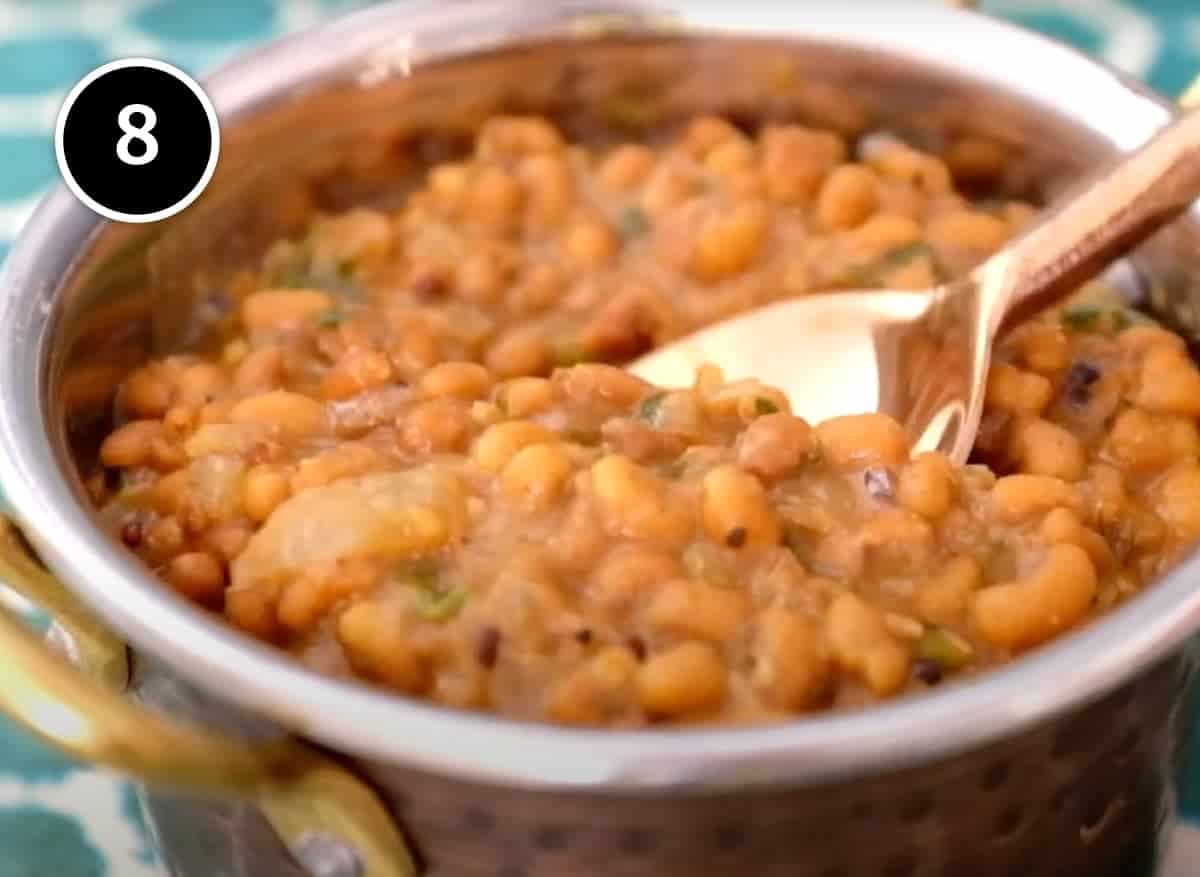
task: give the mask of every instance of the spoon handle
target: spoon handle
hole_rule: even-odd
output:
[[[991,335],[1010,317],[1021,316],[1077,287],[1187,209],[1200,195],[1200,108],[1179,115],[1138,150],[1105,165],[1063,194],[1035,224],[976,270],[976,277],[985,297],[982,303],[987,313]]]

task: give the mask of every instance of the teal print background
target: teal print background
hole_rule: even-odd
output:
[[[368,4],[368,0],[0,0],[0,261],[38,197],[57,180],[50,134],[58,105],[70,86],[93,68],[114,57],[145,55],[166,59],[198,75],[238,51],[343,10]],[[133,789],[104,774],[67,764],[0,718],[0,877],[163,877]],[[1165,94],[1176,95],[1200,70],[1200,0],[984,0],[986,11],[1055,36],[1139,75]],[[1186,811],[1200,822],[1200,766],[1197,762],[1181,793]]]

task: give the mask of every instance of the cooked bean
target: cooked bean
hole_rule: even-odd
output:
[[[809,129],[793,125],[767,126],[761,137],[763,159],[762,164],[769,196],[777,202],[794,205],[802,204],[813,198],[825,176],[846,158],[846,147],[844,141],[834,133]]]
[[[1185,415],[1193,417],[1200,416],[1200,372],[1185,354],[1170,347],[1161,346],[1149,350],[1145,355],[1140,374],[1140,384],[1136,398],[1138,404],[1150,411]]]
[[[423,395],[430,398],[448,396],[466,400],[483,398],[491,384],[491,376],[486,368],[475,363],[463,362],[442,363],[422,375],[419,386]]]
[[[831,230],[850,229],[862,224],[878,209],[879,201],[877,191],[878,182],[874,174],[866,168],[855,165],[843,165],[832,172],[822,186],[817,198],[816,213],[818,221],[823,228]]]
[[[609,553],[591,574],[591,582],[587,590],[588,595],[605,609],[622,609],[630,607],[643,593],[647,593],[652,586],[681,577],[684,572],[683,566],[673,554],[662,550],[627,545]]]
[[[711,216],[698,231],[690,263],[692,274],[702,282],[713,283],[735,276],[750,267],[764,246],[769,232],[770,214],[761,204],[751,202],[736,208],[728,213]]]
[[[1149,413],[1137,408],[1127,408],[1117,416],[1109,432],[1106,449],[1122,467],[1134,471],[1151,471],[1168,465],[1172,459],[1172,449],[1169,443],[1164,441],[1160,421]]]
[[[222,564],[212,555],[202,552],[190,552],[175,556],[166,567],[165,576],[168,582],[182,595],[199,603],[207,605],[219,605],[224,592],[225,574]]]
[[[686,508],[671,502],[668,498],[669,486],[662,479],[625,457],[608,454],[591,467],[591,485],[609,522],[619,531],[631,537],[661,541],[671,544],[681,544],[691,532],[693,525],[691,516]]]
[[[702,160],[716,148],[724,144],[741,140],[743,136],[735,126],[725,119],[714,116],[702,116],[692,120],[682,138],[682,145],[695,157]]]
[[[867,465],[897,465],[905,461],[909,454],[909,440],[900,424],[891,418],[880,414],[868,414],[839,417],[819,423],[815,431],[824,459],[837,467],[857,467]]]
[[[615,191],[627,191],[640,184],[645,180],[654,165],[655,159],[653,151],[643,145],[626,144],[616,149],[604,160],[599,169],[600,178],[606,186]]]
[[[523,204],[525,194],[519,182],[501,168],[486,165],[479,173],[472,186],[467,190],[464,208],[466,216],[474,221],[496,229],[502,229],[514,223]]]
[[[527,418],[551,407],[555,400],[555,387],[549,380],[541,378],[518,378],[504,384],[500,395],[506,413],[513,418]]]
[[[1001,362],[992,364],[987,386],[987,404],[1016,415],[1037,416],[1047,407],[1053,395],[1053,385],[1045,376],[1031,372],[1021,370],[1009,364]]]
[[[555,434],[545,427],[530,421],[515,420],[502,423],[490,427],[479,436],[472,449],[472,457],[475,463],[484,469],[493,472],[498,472],[504,469],[520,450],[531,445],[553,443],[556,439]]]
[[[1027,578],[984,588],[975,595],[972,611],[974,620],[983,636],[994,645],[1001,648],[1022,649],[1031,647],[1047,640],[1079,621],[1088,609],[1097,587],[1096,571],[1085,550],[1069,543],[1051,546],[1039,569]]]
[[[559,131],[545,119],[537,116],[499,116],[488,120],[481,129],[477,139],[477,151],[480,157],[488,159],[510,158],[523,155],[558,152],[565,144]]]
[[[1080,495],[1073,487],[1061,479],[1049,476],[1019,474],[998,479],[992,491],[992,504],[998,518],[1008,523],[1019,522],[1059,506],[1074,509],[1081,507]]]
[[[883,696],[897,691],[905,683],[910,667],[909,653],[893,639],[879,611],[854,595],[844,594],[835,600],[828,612],[825,623],[825,632],[836,660],[847,669],[860,675],[865,683],[877,694]]]
[[[814,625],[798,613],[778,608],[771,608],[764,611],[759,622],[754,644],[755,661],[753,675],[754,685],[773,706],[792,712],[801,712],[820,705],[827,695],[831,681],[829,668],[822,650],[818,631]]]
[[[618,249],[619,241],[614,231],[604,223],[594,219],[586,219],[575,222],[567,231],[564,241],[564,249],[569,259],[582,270],[595,270],[608,264],[614,257]]]
[[[310,665],[456,708],[595,727],[641,728],[658,723],[753,723],[916,693],[955,674],[985,672],[1106,612],[1150,585],[1200,542],[1200,373],[1181,337],[1135,316],[1103,282],[1090,284],[1061,307],[1009,328],[997,341],[971,465],[913,447],[902,423],[878,413],[807,424],[781,389],[700,363],[693,378],[660,388],[627,370],[630,360],[745,310],[806,294],[867,285],[918,289],[970,271],[1037,216],[1033,205],[956,190],[954,176],[998,190],[1012,181],[1001,146],[959,133],[928,154],[889,135],[861,136],[867,121],[858,105],[829,105],[841,132],[770,123],[755,132],[715,114],[682,120],[681,133],[655,131],[656,103],[623,95],[601,110],[633,140],[600,154],[536,115],[480,118],[473,150],[455,147],[389,209],[319,213],[311,185],[270,209],[298,233],[271,246],[258,266],[238,266],[226,289],[237,309],[195,350],[80,371],[68,400],[117,419],[82,481],[108,528],[177,591]],[[346,168],[364,185],[388,182],[411,158],[382,143],[357,147]]]
[[[492,373],[504,378],[544,373],[549,370],[552,359],[552,352],[546,337],[536,328],[518,328],[498,338],[488,352],[486,358],[486,365]]]
[[[100,455],[101,462],[106,466],[116,468],[131,468],[147,464],[151,458],[153,442],[162,435],[163,426],[160,420],[142,420],[128,423],[109,436],[101,446]]]
[[[727,543],[735,532],[740,534],[736,537],[737,546],[764,547],[779,545],[781,537],[780,524],[761,482],[753,475],[735,466],[720,466],[710,471],[703,479],[703,522],[710,538],[715,541]]]
[[[892,141],[869,158],[870,164],[883,176],[911,183],[927,195],[936,195],[949,192],[952,188],[952,180],[949,170],[941,160],[898,141]]]
[[[945,566],[920,584],[916,596],[916,607],[920,616],[927,621],[940,624],[953,624],[961,621],[968,608],[971,594],[980,587],[984,579],[982,568],[976,559],[967,555],[957,555],[949,560]]]
[[[275,509],[290,495],[291,491],[288,478],[279,467],[268,465],[260,465],[251,468],[246,474],[242,489],[242,502],[247,515],[253,520],[260,522],[265,521]]]
[[[1001,218],[973,210],[960,210],[931,219],[926,232],[934,243],[983,252],[989,252],[1000,248],[1005,244],[1011,232],[1009,224]]]
[[[266,345],[247,353],[239,362],[234,378],[234,384],[237,391],[242,394],[248,394],[276,389],[284,378],[284,360],[282,352],[278,346]]]
[[[314,487],[320,487],[341,479],[362,475],[383,469],[388,461],[380,452],[369,446],[360,444],[346,443],[324,451],[300,461],[290,479],[290,493],[296,493]]]
[[[1171,470],[1165,477],[1159,489],[1159,507],[1164,520],[1178,533],[1181,538],[1190,542],[1200,536],[1200,467],[1190,461]]]
[[[553,504],[574,470],[573,462],[560,444],[536,444],[524,447],[513,456],[505,467],[502,476],[502,484],[507,494],[528,509],[542,510]]]
[[[429,685],[429,667],[404,635],[404,625],[398,617],[386,607],[370,602],[361,602],[348,609],[338,620],[337,635],[349,658],[358,671],[371,678],[377,679],[399,690],[418,693]]]
[[[697,715],[716,710],[725,699],[727,690],[727,670],[721,658],[711,646],[696,642],[685,642],[668,651],[652,656],[641,666],[637,680],[639,701],[642,709],[652,716],[663,717],[678,717]]]
[[[1018,423],[1013,436],[1014,450],[1013,456],[1023,464],[1023,468],[1031,474],[1051,476],[1069,482],[1077,481],[1083,477],[1086,467],[1086,452],[1081,442],[1073,434],[1063,427],[1039,418],[1035,418]]]
[[[250,331],[270,330],[288,326],[299,326],[314,320],[320,315],[330,310],[335,303],[328,293],[310,289],[279,289],[256,292],[243,301],[241,315],[243,324]]]
[[[646,611],[646,619],[651,628],[660,633],[719,643],[729,639],[743,623],[749,608],[748,602],[742,594],[735,590],[715,587],[706,583],[686,580],[678,580],[664,583],[651,598]]]
[[[940,521],[951,508],[954,501],[955,487],[951,464],[945,456],[937,452],[929,452],[919,456],[901,469],[896,492],[897,501],[906,508],[932,521]]]
[[[472,432],[472,419],[470,410],[465,403],[453,398],[440,397],[428,400],[415,406],[399,418],[400,440],[402,445],[413,452],[425,454],[460,450],[468,445]]]
[[[250,397],[235,405],[230,415],[233,423],[266,424],[288,434],[298,436],[311,436],[325,431],[328,426],[328,419],[324,405],[305,395],[287,391],[277,390]]]
[[[564,724],[587,725],[598,724],[627,708],[634,695],[634,685],[638,670],[637,660],[628,649],[609,648],[594,656],[577,670],[560,681],[547,693],[547,714]]]
[[[160,418],[172,403],[173,394],[171,383],[161,370],[151,366],[133,371],[125,381],[121,398],[123,405],[128,412],[142,418]]]
[[[768,480],[781,477],[795,470],[809,457],[813,447],[812,428],[802,419],[788,414],[770,413],[751,422],[738,438],[736,446],[739,464],[744,468]]]
[[[912,219],[903,215],[880,213],[868,219],[856,229],[855,236],[869,251],[881,254],[906,246],[919,243],[922,234],[920,226]]]
[[[334,367],[326,375],[322,383],[322,394],[326,399],[337,400],[350,398],[371,389],[384,386],[390,383],[394,377],[394,368],[388,356],[382,352],[371,350],[348,350],[339,360]]]

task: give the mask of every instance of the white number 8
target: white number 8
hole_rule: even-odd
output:
[[[151,107],[139,103],[126,106],[120,111],[117,121],[118,126],[123,133],[117,144],[116,152],[119,159],[126,164],[134,166],[142,166],[154,161],[159,151],[159,143],[149,132],[153,130],[157,123],[157,115]],[[143,155],[134,155],[130,150],[130,145],[135,140],[142,142],[144,149]],[[144,118],[142,127],[133,126],[132,118],[135,114],[139,114]]]

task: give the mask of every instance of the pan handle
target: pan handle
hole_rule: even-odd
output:
[[[178,723],[138,705],[124,695],[130,673],[126,646],[74,600],[69,591],[34,559],[13,522],[0,515],[0,582],[48,613],[69,636],[73,662],[51,649],[14,615],[0,610],[0,711],[57,750],[78,761],[106,767],[154,785],[172,786],[196,792],[255,801],[289,850],[303,863],[306,841],[316,837],[335,839],[354,854],[354,877],[416,877],[416,866],[401,833],[376,794],[340,764],[293,738],[251,744]]]

